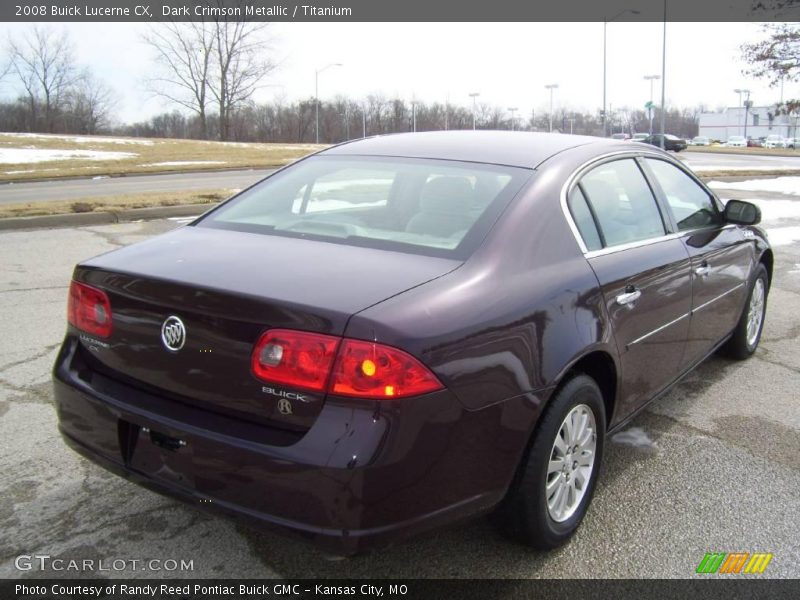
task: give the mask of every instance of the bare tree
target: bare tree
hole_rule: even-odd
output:
[[[215,50],[215,25],[202,22],[177,23],[171,22],[156,25],[150,32],[143,37],[143,41],[155,51],[156,60],[161,72],[149,81],[150,89],[157,95],[185,107],[198,115],[202,138],[208,137],[209,80],[213,54]]]
[[[55,119],[70,88],[74,83],[77,75],[72,44],[66,32],[59,33],[47,28],[35,27],[20,40],[10,40],[8,47],[11,71],[16,74],[25,90],[31,116],[30,129],[37,127],[39,105],[43,105],[45,130],[50,132],[54,130]]]
[[[110,114],[115,98],[113,92],[106,84],[99,80],[88,70],[84,70],[74,87],[70,92],[66,103],[67,115],[72,122],[69,131],[77,133],[95,134],[109,126]]]
[[[767,37],[757,42],[742,44],[741,49],[743,58],[749,64],[749,68],[745,69],[743,73],[757,78],[766,79],[770,86],[783,85],[784,81],[792,82],[800,80],[800,23],[773,23],[764,26],[763,30]],[[800,109],[800,98],[786,100],[779,108],[780,112],[789,113]]]
[[[265,34],[268,24],[239,21],[217,20],[214,25],[215,63],[211,81],[211,91],[217,104],[220,123],[220,140],[229,139],[231,119],[234,111],[250,99],[265,77],[277,67],[276,63],[269,58],[270,44]]]

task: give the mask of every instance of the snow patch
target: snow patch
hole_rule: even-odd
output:
[[[784,176],[771,179],[757,179],[734,182],[712,181],[707,184],[710,188],[719,189],[751,191],[763,191],[787,194],[800,195],[800,177],[796,176]]]
[[[138,154],[127,152],[97,151],[91,150],[70,150],[48,149],[16,148],[0,148],[0,164],[27,164],[63,160],[80,159],[89,161],[110,160],[119,160],[138,156]]]
[[[134,144],[151,146],[155,143],[153,140],[145,139],[98,136],[75,136],[31,133],[0,133],[3,136],[49,140],[60,140],[83,144],[88,143]]]
[[[780,246],[789,245],[800,241],[800,226],[787,227],[771,228],[767,229],[768,239],[772,246]]]

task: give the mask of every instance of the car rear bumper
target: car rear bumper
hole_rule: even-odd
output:
[[[530,394],[478,411],[466,411],[448,390],[416,398],[380,403],[328,398],[314,426],[300,434],[211,412],[153,394],[90,369],[78,338],[68,336],[56,361],[53,380],[60,432],[69,446],[98,465],[153,490],[206,510],[241,518],[258,527],[297,534],[338,554],[352,554],[367,548],[385,545],[419,532],[488,511],[502,499],[513,475],[542,401]]]

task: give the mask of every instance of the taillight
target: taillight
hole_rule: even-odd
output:
[[[364,341],[345,339],[340,347],[329,390],[338,395],[371,398],[398,398],[419,395],[437,390],[443,387],[436,377],[414,357],[398,349]]]
[[[68,320],[70,324],[83,331],[98,337],[106,338],[110,336],[112,331],[112,315],[109,298],[103,291],[79,282],[71,281],[68,304]]]
[[[326,335],[288,330],[270,330],[263,334],[254,347],[251,362],[252,371],[260,380],[320,392],[325,390],[338,395],[365,398],[400,398],[423,394],[444,388],[437,378],[414,357],[398,349],[371,342],[347,339]]]
[[[314,391],[321,391],[325,389],[340,338],[331,336],[297,331],[275,329],[265,332],[256,344],[251,359],[251,369],[257,377],[266,381]]]

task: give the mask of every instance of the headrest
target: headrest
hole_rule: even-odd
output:
[[[470,209],[472,202],[473,190],[470,182],[466,177],[443,176],[431,180],[426,183],[422,190],[420,202],[421,211],[454,214],[466,214]]]

